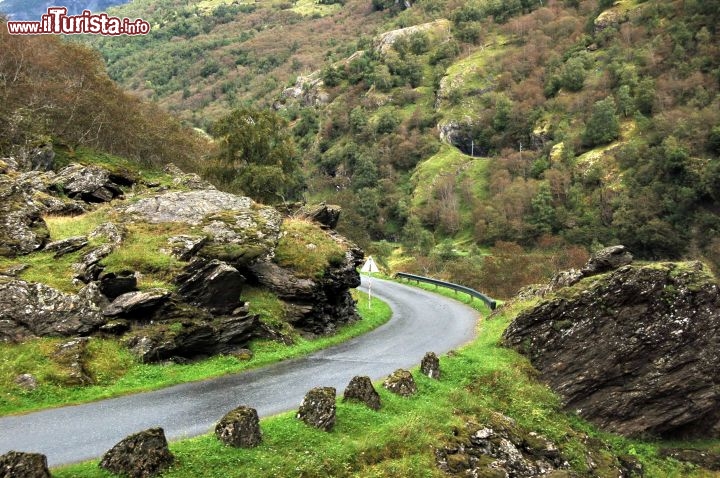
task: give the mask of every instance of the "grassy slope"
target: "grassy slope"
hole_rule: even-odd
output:
[[[442,380],[435,381],[415,373],[420,393],[410,398],[397,397],[377,386],[384,406],[378,413],[356,404],[338,402],[336,428],[330,433],[317,431],[296,420],[293,411],[262,420],[264,442],[256,449],[246,450],[223,447],[211,434],[172,443],[171,448],[176,457],[175,465],[164,477],[272,476],[279,477],[351,476],[374,477],[445,477],[435,466],[433,449],[442,445],[457,427],[462,429],[466,422],[492,422],[493,412],[501,412],[516,420],[524,431],[538,431],[557,443],[573,468],[584,475],[588,472],[586,435],[605,440],[607,446],[595,451],[592,458],[598,465],[595,476],[610,476],[607,467],[609,453],[635,455],[644,463],[646,477],[708,477],[714,474],[693,469],[671,460],[663,460],[656,457],[658,444],[629,440],[601,433],[575,416],[560,411],[558,398],[547,387],[535,381],[533,371],[526,359],[497,345],[500,335],[512,318],[530,303],[512,303],[479,325],[478,339],[452,354],[441,358]],[[92,461],[54,470],[54,477],[84,477],[107,476]],[[719,450],[720,443],[695,444]]]
[[[76,387],[62,386],[63,371],[49,359],[60,339],[41,339],[20,345],[0,344],[0,355],[3,359],[0,363],[0,415],[23,412],[44,408],[84,402],[131,393],[156,389],[185,382],[205,379],[255,368],[279,361],[304,355],[342,342],[380,326],[391,317],[389,306],[374,298],[371,308],[363,293],[357,291],[358,308],[363,320],[344,327],[334,335],[313,340],[297,337],[294,345],[290,346],[267,340],[256,340],[248,347],[255,353],[251,360],[243,360],[227,355],[218,356],[199,362],[185,365],[173,364],[141,364],[123,347],[116,341],[97,339],[91,341],[88,362],[89,371],[99,384],[94,386]],[[36,391],[21,391],[14,385],[14,380],[20,373],[32,373],[42,384]],[[258,303],[258,308],[253,310],[263,318],[273,310],[267,299],[261,301],[261,291],[251,291],[250,299]]]

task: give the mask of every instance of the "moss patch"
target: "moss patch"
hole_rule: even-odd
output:
[[[307,220],[291,218],[285,221],[281,229],[281,238],[276,249],[275,262],[282,267],[290,269],[299,275],[310,278],[320,278],[329,265],[340,265],[345,258],[345,248],[335,240],[317,224]]]

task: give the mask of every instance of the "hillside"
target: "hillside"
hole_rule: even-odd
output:
[[[587,251],[620,241],[644,258],[698,257],[716,265],[720,261],[716,188],[719,150],[717,2],[644,1],[598,2],[418,2],[403,10],[393,2],[349,0],[343,4],[305,8],[304,1],[293,5],[196,2],[182,9],[179,17],[139,1],[118,10],[127,15],[152,18],[157,28],[149,38],[97,40],[113,77],[130,89],[152,98],[198,125],[206,126],[233,106],[247,102],[274,107],[288,119],[304,156],[308,199],[326,199],[342,205],[347,215],[341,230],[393,267],[459,279],[500,296],[509,296],[520,286],[587,259]],[[151,49],[158,58],[142,66],[138,59]],[[497,277],[497,270],[521,271],[525,271]],[[402,245],[400,256],[389,252]],[[401,265],[411,255],[414,263]]]

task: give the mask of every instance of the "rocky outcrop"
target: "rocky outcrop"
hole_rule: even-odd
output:
[[[102,457],[99,466],[104,469],[113,473],[131,478],[146,478],[158,475],[172,465],[174,458],[168,447],[163,428],[153,428],[127,437],[117,444]]]
[[[150,289],[152,290],[129,292],[121,295],[116,298],[103,310],[103,314],[108,317],[118,317],[143,320],[150,320],[156,311],[169,300],[171,295],[170,291],[162,289]]]
[[[720,374],[718,364],[720,353],[720,297],[716,280],[701,262],[624,265],[614,270],[584,278],[571,286],[558,288],[541,303],[519,314],[503,335],[505,344],[526,355],[547,383],[562,396],[565,407],[608,430],[627,435],[656,435],[664,437],[720,436]]]
[[[225,444],[230,446],[242,448],[249,448],[254,447],[260,444],[262,440],[262,434],[260,428],[258,413],[255,409],[245,406],[241,406],[226,414],[218,423],[215,428],[215,434],[218,439]]]
[[[327,229],[334,230],[336,227],[339,221],[341,213],[341,207],[336,205],[329,205],[322,203],[312,207],[301,209],[301,216],[305,217],[320,224]]]
[[[556,445],[543,436],[533,432],[527,432],[519,428],[512,419],[496,413],[493,417],[493,423],[480,425],[468,423],[464,429],[455,429],[453,438],[450,443],[436,450],[436,462],[438,467],[448,474],[460,476],[532,478],[545,476],[558,478],[572,476],[555,471],[569,469],[569,464],[564,458]],[[608,476],[627,476],[621,474]]]
[[[79,199],[89,203],[108,202],[115,198],[123,194],[120,185],[115,183],[110,177],[110,172],[104,168],[96,166],[85,166],[78,164],[72,164],[59,171],[55,180],[59,186],[70,198]]]
[[[13,256],[19,254],[26,254],[42,248],[49,239],[49,232],[45,223],[41,216],[42,210],[33,200],[31,195],[24,191],[14,180],[0,175],[0,256]]]
[[[88,343],[90,339],[86,337],[80,337],[58,345],[51,357],[59,369],[60,381],[65,385],[75,386],[92,384],[94,382],[90,374],[86,369],[85,364]]]
[[[58,258],[62,256],[79,250],[88,245],[88,239],[84,236],[76,236],[49,243],[44,248],[46,251],[55,252],[54,257]]]
[[[404,38],[412,35],[416,33],[426,33],[438,42],[447,41],[451,36],[451,22],[446,19],[440,19],[432,22],[408,27],[383,33],[374,40],[374,49],[380,53],[387,53],[400,38]]]
[[[28,453],[13,451],[0,456],[0,477],[5,478],[50,478],[51,476],[48,467],[46,456],[38,453]]]
[[[247,316],[212,318],[203,316],[203,312],[198,309],[183,312],[188,317],[180,320],[170,318],[160,323],[140,325],[125,336],[125,342],[143,362],[154,362],[170,359],[191,359],[210,356],[220,353],[226,353],[238,349],[263,333],[257,316]]]
[[[241,305],[240,296],[245,279],[236,268],[217,260],[207,260],[198,258],[189,264],[182,274],[174,280],[178,286],[178,293],[189,304],[203,308],[215,315],[222,315],[229,314]]]
[[[330,100],[330,96],[325,87],[323,80],[320,79],[319,71],[307,76],[298,76],[294,85],[284,89],[282,93],[282,97],[288,99],[293,99],[298,101],[304,106],[319,106],[326,105]]]
[[[365,376],[354,376],[351,380],[344,392],[343,401],[356,401],[364,404],[374,410],[379,410],[381,407],[381,403],[379,395],[375,389],[369,377]]]
[[[318,387],[310,390],[305,396],[300,406],[297,417],[308,425],[326,431],[331,431],[334,426],[336,417],[336,390],[332,387]]]
[[[121,295],[128,293],[137,291],[137,275],[132,271],[127,271],[103,273],[98,277],[99,291],[106,297],[112,301]]]
[[[14,342],[37,336],[78,336],[87,335],[96,330],[107,321],[98,306],[85,295],[86,289],[77,294],[64,293],[47,285],[0,277],[0,341]]]
[[[408,370],[398,369],[388,376],[383,383],[383,387],[391,392],[404,397],[408,397],[417,393],[417,386],[412,375]]]

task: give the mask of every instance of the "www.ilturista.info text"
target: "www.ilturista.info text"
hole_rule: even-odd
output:
[[[67,16],[67,7],[52,7],[47,9],[47,14],[43,15],[40,21],[6,21],[9,34],[22,35],[63,34],[91,34],[111,36],[124,35],[144,35],[150,32],[150,24],[142,19],[131,20],[127,18],[110,17],[106,13],[94,14],[85,9],[82,14]]]

